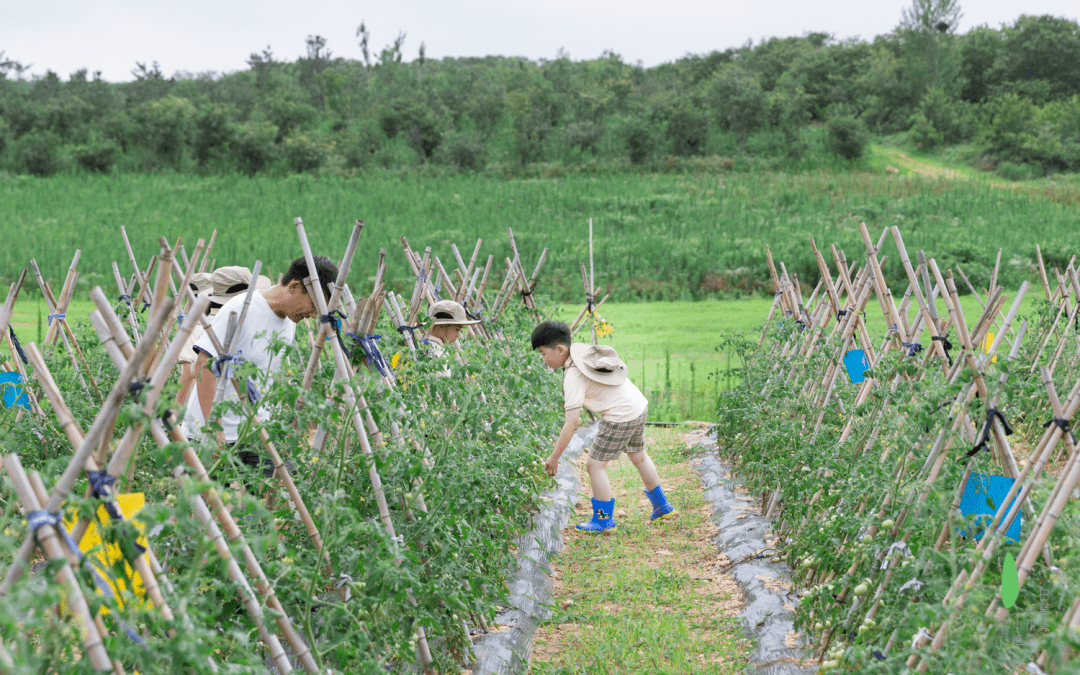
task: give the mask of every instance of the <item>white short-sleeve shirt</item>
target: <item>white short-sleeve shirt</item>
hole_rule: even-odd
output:
[[[246,320],[233,340],[232,354],[240,354],[247,363],[254,363],[259,370],[270,374],[270,379],[280,369],[281,361],[278,355],[271,352],[271,341],[275,335],[289,344],[293,343],[296,325],[291,319],[278,317],[271,309],[261,292],[257,291],[253,293]],[[187,404],[187,410],[182,429],[188,438],[199,438],[204,423],[197,386],[192,388]],[[230,316],[234,314],[239,318],[243,308],[244,294],[226,301],[211,322],[211,327],[219,341],[224,342]],[[220,419],[226,442],[233,443],[238,439],[238,429],[244,418],[240,414],[228,413]],[[195,352],[203,352],[214,358],[218,355],[208,335],[203,334],[196,341],[194,346]],[[238,400],[236,392],[230,381],[225,384],[225,400],[232,401]],[[273,413],[261,403],[256,411],[261,421],[267,421]]]

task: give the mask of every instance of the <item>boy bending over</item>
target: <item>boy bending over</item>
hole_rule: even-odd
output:
[[[565,323],[548,321],[536,326],[531,337],[532,348],[540,351],[545,364],[552,369],[563,369],[565,423],[553,451],[544,464],[549,476],[555,476],[559,460],[577,428],[581,410],[583,406],[602,418],[586,464],[591,484],[593,515],[592,519],[575,527],[580,530],[598,532],[615,530],[614,500],[606,470],[607,461],[618,458],[624,451],[639,473],[652,506],[651,520],[673,517],[678,513],[668,502],[663,492],[655,466],[645,449],[644,431],[648,401],[628,378],[627,367],[611,346],[572,343],[570,331]]]

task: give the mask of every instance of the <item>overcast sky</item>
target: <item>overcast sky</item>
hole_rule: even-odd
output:
[[[244,70],[248,56],[269,46],[278,59],[293,60],[304,53],[307,35],[323,35],[335,56],[361,58],[355,29],[365,19],[375,54],[404,30],[406,61],[415,58],[422,41],[429,57],[503,55],[552,59],[561,47],[574,59],[594,58],[611,48],[629,62],[641,62],[647,66],[672,61],[688,53],[705,53],[775,36],[801,35],[809,31],[829,32],[840,38],[859,36],[865,39],[893,30],[911,0],[828,0],[824,3],[809,3],[804,0],[767,0],[731,2],[681,0],[393,0],[377,2],[334,0],[189,0],[168,3],[139,0],[0,0],[0,49],[10,58],[31,65],[30,73],[42,74],[51,69],[64,77],[81,68],[100,70],[107,81],[129,81],[135,63],[158,61],[164,73]],[[1012,23],[1021,13],[1079,17],[1080,3],[1076,0],[982,0],[964,3],[960,33],[976,25]]]

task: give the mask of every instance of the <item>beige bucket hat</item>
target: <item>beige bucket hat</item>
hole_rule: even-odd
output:
[[[464,308],[460,303],[450,300],[443,300],[434,304],[429,308],[428,313],[433,319],[432,326],[445,325],[472,325],[482,321],[469,319]]]
[[[229,300],[239,295],[246,293],[251,280],[251,273],[249,268],[241,266],[228,266],[215,269],[211,278],[211,291],[208,296],[214,304],[223,305]],[[262,291],[268,289],[273,285],[270,279],[264,276],[260,275],[256,281],[256,290]]]
[[[193,290],[196,295],[204,293],[211,288],[212,280],[212,273],[201,272],[193,274],[189,282]]]
[[[619,358],[615,349],[608,345],[595,345],[584,343],[573,343],[570,348],[570,354],[574,364],[578,367],[586,377],[601,384],[612,385],[618,385],[626,381],[628,374],[628,369],[625,363]]]

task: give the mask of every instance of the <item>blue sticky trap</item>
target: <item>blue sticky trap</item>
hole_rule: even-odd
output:
[[[981,539],[997,508],[1003,501],[1015,481],[1015,479],[1001,476],[989,476],[972,472],[961,499],[960,510],[965,517],[974,516],[976,525],[980,530],[974,539]],[[1022,521],[1022,511],[1016,517],[1004,536],[1007,543],[1016,543],[1020,537]],[[967,537],[967,531],[956,528],[960,536]],[[1009,503],[1010,510],[1016,498]]]
[[[0,372],[0,388],[3,392],[3,402],[5,407],[20,407],[30,411],[30,403],[27,395],[20,386],[23,380],[21,374],[17,372]]]
[[[869,369],[869,365],[865,355],[865,351],[861,349],[856,349],[848,352],[844,358],[844,364],[847,370],[851,382],[856,384],[864,382],[864,372]]]

